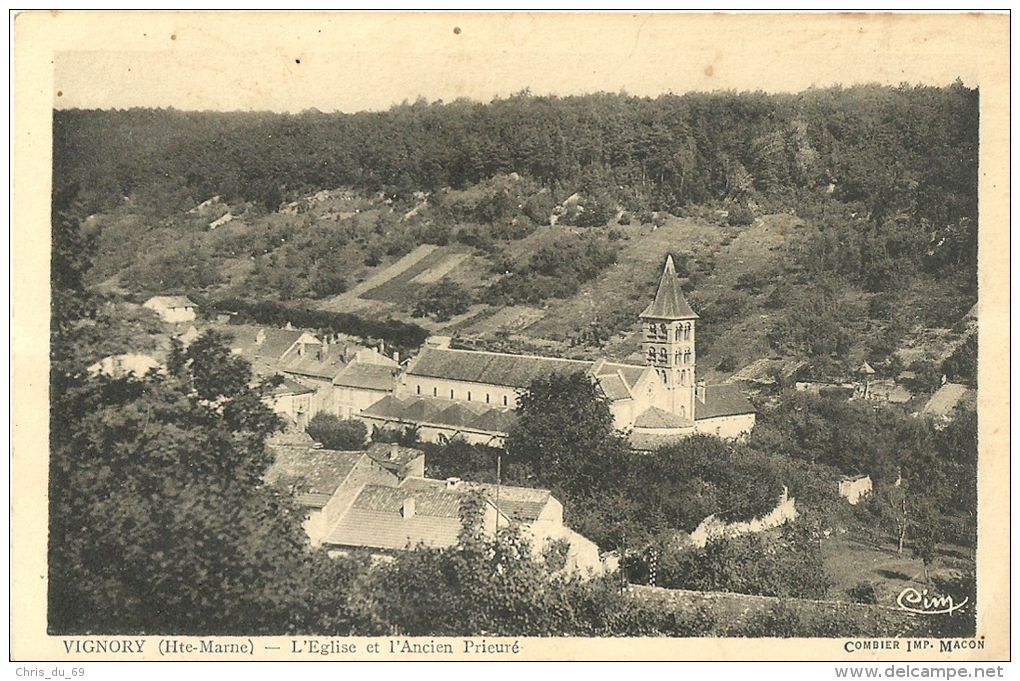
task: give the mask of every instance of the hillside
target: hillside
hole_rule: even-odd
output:
[[[674,254],[689,300],[698,314],[698,373],[714,381],[768,357],[802,369],[811,378],[835,380],[866,360],[890,376],[906,368],[929,377],[962,346],[968,324],[960,322],[977,301],[977,93],[957,84],[942,88],[835,88],[792,95],[697,93],[643,100],[615,94],[562,98],[522,96],[486,104],[415,104],[376,114],[221,114],[166,111],[60,111],[55,114],[54,186],[59,195],[76,197],[73,209],[96,240],[97,254],[88,283],[137,298],[158,293],[187,293],[209,301],[241,299],[414,323],[471,347],[586,357],[602,354],[636,359],[635,318],[650,298],[666,253]]]

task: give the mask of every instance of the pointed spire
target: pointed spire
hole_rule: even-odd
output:
[[[669,254],[653,302],[639,315],[642,319],[646,318],[666,320],[694,319],[698,318],[689,305],[683,295],[679,280],[677,277],[672,257]]]

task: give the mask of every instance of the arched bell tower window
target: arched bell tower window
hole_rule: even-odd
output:
[[[682,338],[681,337],[682,330],[681,325],[677,325],[675,329],[675,340],[679,342]]]
[[[679,365],[682,363],[682,354],[679,350],[675,354],[674,360],[674,364]]]
[[[659,327],[659,334],[664,340],[668,340],[668,328],[665,323],[661,323]]]
[[[668,352],[666,348],[661,348],[659,352],[659,356],[661,363],[665,364],[668,363]]]
[[[655,363],[656,359],[656,351],[654,347],[650,347],[648,350],[648,363]]]

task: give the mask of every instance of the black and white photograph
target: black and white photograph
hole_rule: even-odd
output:
[[[12,615],[23,660],[425,660],[700,659],[902,661],[1009,659],[1008,15],[292,13],[28,13],[14,22],[15,49],[36,50],[13,76],[29,103],[15,113],[13,376],[13,410]]]

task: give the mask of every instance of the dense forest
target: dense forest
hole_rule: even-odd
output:
[[[382,113],[333,114],[201,113],[170,110],[56,111],[54,122],[55,177],[87,188],[91,210],[100,210],[128,195],[158,199],[157,208],[170,212],[219,194],[229,201],[250,201],[273,211],[286,199],[338,186],[396,196],[471,186],[501,173],[518,173],[549,187],[560,184],[629,209],[676,211],[687,205],[729,199],[745,201],[758,195],[792,208],[799,191],[831,187],[832,198],[843,203],[864,202],[871,221],[877,224],[905,213],[929,225],[946,226],[977,217],[978,95],[959,83],[945,88],[868,86],[811,90],[793,96],[758,93],[695,93],[644,98],[605,94],[560,98],[522,94],[486,104],[467,101],[404,104]]]

